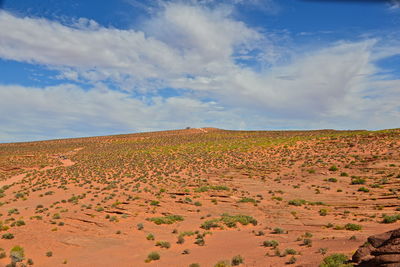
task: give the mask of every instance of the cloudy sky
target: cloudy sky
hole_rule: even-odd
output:
[[[102,135],[194,127],[215,127],[229,129],[379,129],[400,127],[400,4],[395,1],[340,1],[296,0],[213,0],[161,1],[117,0],[113,1],[87,0],[60,1],[56,0],[2,0],[0,14],[0,142],[8,142],[70,137]]]

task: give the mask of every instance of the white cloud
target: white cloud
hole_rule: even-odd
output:
[[[390,3],[389,7],[391,11],[392,10],[398,10],[400,7],[400,1],[398,0],[391,0]]]
[[[173,97],[165,99],[160,97],[155,97],[148,99],[133,99],[129,94],[95,87],[90,90],[84,90],[74,85],[65,84],[57,86],[42,88],[37,88],[17,86],[0,86],[0,114],[4,114],[0,118],[0,141],[14,141],[26,139],[30,140],[34,139],[89,135],[112,134],[124,132],[146,131],[164,129],[183,128],[187,126],[202,127],[212,124],[229,126],[223,120],[233,121],[234,114],[230,114],[213,102],[203,102],[193,99],[182,97]]]
[[[2,29],[8,29],[0,31],[0,57],[13,60],[29,62],[53,66],[66,66],[83,70],[98,68],[104,70],[108,69],[141,77],[152,77],[158,75],[164,71],[171,71],[170,63],[181,57],[176,52],[165,44],[152,38],[147,38],[143,32],[135,31],[125,31],[116,29],[96,28],[91,27],[80,29],[69,27],[43,19],[29,18],[19,18],[5,12],[0,12],[0,24]]]
[[[0,12],[0,27],[7,30],[0,32],[0,57],[7,59],[36,63],[50,66],[56,68],[72,68],[86,80],[92,80],[96,81],[110,78],[117,82],[122,82],[128,77],[136,80],[153,79],[166,79],[187,73],[198,74],[221,72],[231,63],[231,56],[237,48],[241,48],[242,53],[246,53],[246,47],[250,47],[254,41],[261,39],[261,35],[241,23],[228,18],[229,14],[220,9],[211,11],[199,6],[190,6],[174,4],[168,4],[162,12],[146,24],[147,32],[131,30],[122,30],[100,27],[96,22],[84,19],[79,20],[71,27],[43,19],[25,17],[20,18],[5,12]],[[74,73],[68,69],[65,77]]]

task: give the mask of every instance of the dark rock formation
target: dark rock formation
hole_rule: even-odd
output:
[[[355,253],[352,258],[352,261],[360,267],[400,267],[400,228],[388,232],[376,235],[370,236],[367,243],[360,247]]]

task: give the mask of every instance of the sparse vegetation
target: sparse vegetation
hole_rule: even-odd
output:
[[[145,261],[145,262],[149,262],[157,260],[161,259],[160,258],[160,254],[157,252],[152,252],[150,253],[149,253],[146,260]]]
[[[182,253],[183,258],[192,252],[186,248],[195,244],[206,253],[214,253],[215,242],[220,242],[224,235],[230,235],[241,244],[249,244],[262,250],[280,267],[286,264],[307,263],[309,257],[337,251],[325,240],[338,239],[353,243],[355,231],[361,231],[357,236],[359,242],[371,224],[383,225],[397,222],[400,217],[391,203],[397,200],[400,191],[394,186],[400,178],[400,130],[350,132],[323,131],[261,132],[211,130],[206,133],[192,127],[191,134],[180,131],[76,139],[20,144],[0,144],[0,183],[5,182],[4,186],[0,184],[0,231],[3,242],[8,249],[30,234],[35,241],[46,235],[51,245],[57,237],[68,237],[73,230],[75,236],[90,235],[92,227],[97,229],[100,237],[106,232],[123,244],[128,240],[140,240],[148,247],[159,250],[166,262],[171,263],[171,254]],[[55,256],[51,260],[58,264],[85,264],[82,259],[67,260],[63,251],[54,248]],[[293,237],[298,231],[295,226],[306,219],[319,220],[328,227],[321,230],[321,225],[307,224],[307,232]],[[321,266],[349,266],[339,253],[325,258]],[[243,256],[229,255],[216,266],[235,266],[243,264]],[[147,257],[148,250],[139,259],[142,263],[160,259],[160,254],[155,252]],[[0,249],[0,266],[10,254]],[[247,263],[258,265],[251,254],[244,254]],[[66,166],[62,154],[76,164]],[[18,175],[20,179],[8,185],[7,180]],[[28,259],[22,261],[27,264],[34,263]],[[119,249],[118,244],[109,249]],[[36,231],[38,224],[43,231]],[[117,258],[115,265],[122,264]],[[47,257],[53,255],[42,251]],[[216,234],[209,239],[210,232]]]

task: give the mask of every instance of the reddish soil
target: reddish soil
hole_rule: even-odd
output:
[[[325,257],[335,253],[342,253],[349,256],[372,235],[400,227],[397,220],[384,223],[385,216],[400,214],[399,186],[400,182],[400,129],[373,132],[361,131],[227,131],[211,128],[202,128],[161,132],[12,144],[0,144],[0,244],[6,255],[0,262],[0,266],[5,266],[11,262],[9,257],[11,248],[19,244],[24,250],[24,264],[31,258],[36,266],[188,266],[194,262],[202,266],[213,266],[220,260],[230,260],[239,254],[244,260],[239,266],[285,266],[291,263],[295,266],[318,266]],[[157,225],[150,218],[180,215],[176,221],[159,220]],[[153,251],[159,253],[160,259],[146,262],[147,255]],[[264,241],[277,240],[276,248],[264,246]],[[157,241],[169,241],[169,248],[157,247]]]

